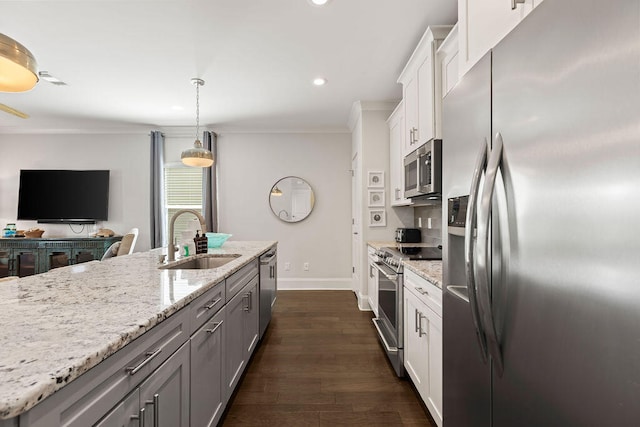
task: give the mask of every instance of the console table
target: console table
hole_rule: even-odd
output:
[[[115,236],[106,238],[0,238],[0,277],[15,276],[21,277],[46,272],[53,268],[76,264],[101,259],[105,251],[114,243],[121,240],[123,236]]]

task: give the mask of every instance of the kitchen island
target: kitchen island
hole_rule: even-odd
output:
[[[40,425],[37,418],[28,416],[60,397],[68,387],[88,377],[125,353],[125,346],[142,342],[164,324],[176,323],[183,318],[176,327],[186,342],[194,331],[190,326],[199,326],[189,310],[194,311],[193,302],[216,286],[245,271],[254,271],[256,284],[258,257],[278,243],[273,241],[261,242],[232,242],[225,243],[224,248],[208,250],[215,255],[234,254],[240,255],[223,266],[213,269],[159,269],[159,260],[165,249],[158,249],[110,259],[104,262],[95,261],[57,269],[42,274],[4,282],[0,286],[0,323],[3,327],[0,333],[0,426],[27,425]],[[234,294],[228,293],[216,310],[241,290],[239,285]],[[56,421],[61,425],[77,425],[71,416],[68,422]],[[169,358],[166,350],[158,360]],[[98,383],[105,378],[95,378],[91,381]]]

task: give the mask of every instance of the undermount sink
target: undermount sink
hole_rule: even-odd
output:
[[[229,254],[219,255],[212,254],[202,257],[187,259],[178,261],[176,262],[158,267],[161,269],[170,269],[174,270],[181,269],[211,269],[220,267],[232,261],[241,256],[238,254]]]

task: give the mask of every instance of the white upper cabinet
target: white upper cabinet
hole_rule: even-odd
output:
[[[456,24],[442,43],[438,50],[436,55],[437,63],[440,68],[441,76],[441,97],[444,98],[453,87],[457,84],[459,77],[458,57],[459,53],[458,44],[458,26]]]
[[[390,190],[391,206],[404,206],[408,205],[412,202],[404,197],[404,179],[403,158],[405,134],[404,129],[405,122],[404,117],[404,102],[400,102],[387,121],[389,126],[390,134],[389,154],[390,164],[389,168],[390,176]]]
[[[405,121],[403,157],[410,153],[423,143],[433,138],[439,138],[441,133],[440,127],[441,99],[440,67],[436,67],[435,57],[437,49],[452,27],[448,26],[432,26],[427,29],[398,79],[403,86],[403,96]]]
[[[508,33],[514,28],[536,7],[540,4],[543,0],[458,0],[459,64],[460,76],[464,75],[478,60],[492,48]]]

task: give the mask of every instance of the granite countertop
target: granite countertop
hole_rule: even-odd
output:
[[[0,284],[0,387],[0,419],[12,418],[26,411],[185,306],[212,286],[235,272],[277,243],[273,241],[253,242],[229,241],[220,249],[209,249],[209,253],[240,254],[238,258],[215,270],[180,270],[158,269],[159,258],[166,248],[112,258],[103,262],[95,261],[57,269],[41,274],[7,281]]]
[[[375,249],[375,250],[379,250],[385,247],[396,247],[396,242],[394,241],[385,241],[387,242],[381,241],[369,241],[368,240],[367,245]]]
[[[408,269],[442,289],[442,280],[443,276],[442,269],[442,261],[403,261],[404,266]]]

